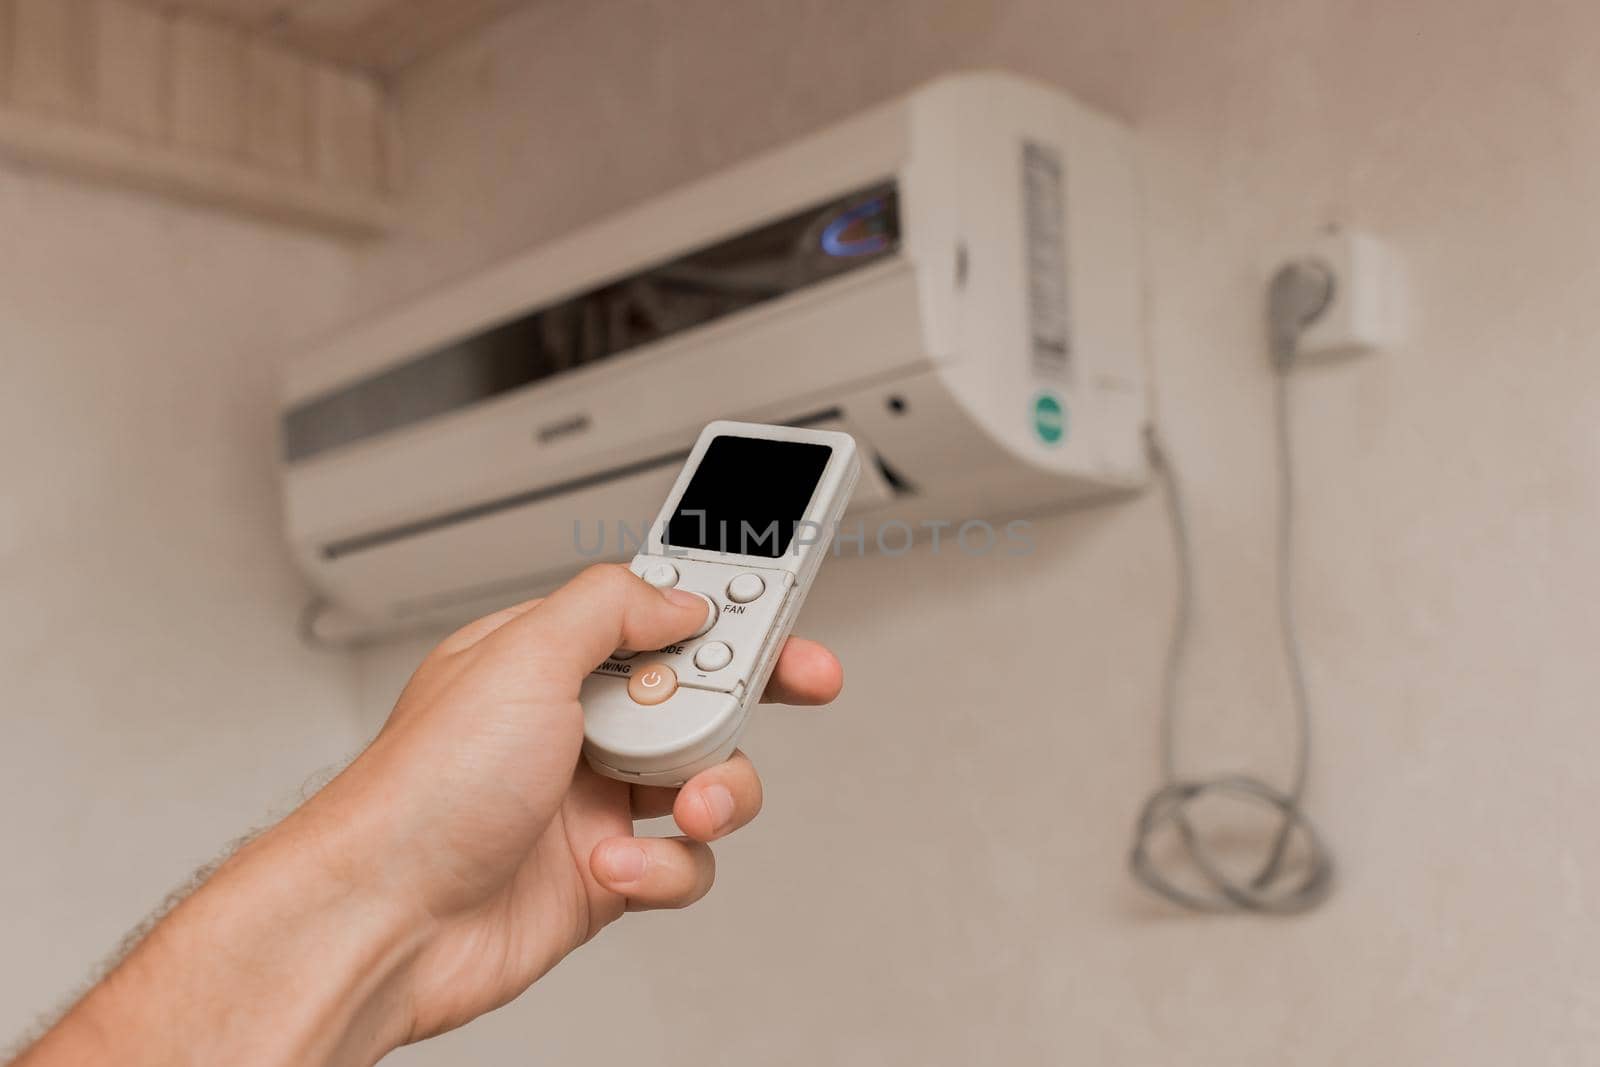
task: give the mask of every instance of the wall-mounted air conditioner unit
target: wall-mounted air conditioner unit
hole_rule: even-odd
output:
[[[626,557],[609,524],[642,524],[655,512],[702,425],[717,418],[827,426],[856,435],[865,469],[852,512],[870,531],[892,517],[907,523],[1027,514],[1138,487],[1145,479],[1140,247],[1135,166],[1127,130],[1055,90],[997,73],[954,75],[798,142],[598,223],[337,336],[292,364],[282,414],[288,529],[297,556],[327,604],[316,625],[327,636],[451,621],[535,594],[591,560],[599,523],[608,523],[606,556]]]

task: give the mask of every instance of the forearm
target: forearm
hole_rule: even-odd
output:
[[[159,925],[135,951],[17,1063],[16,1067],[53,1067],[58,1064],[202,1064],[271,1065],[370,1064],[407,1038],[406,967],[420,943],[421,924],[359,879],[360,856],[349,851],[334,813],[315,808],[302,811],[245,847]]]

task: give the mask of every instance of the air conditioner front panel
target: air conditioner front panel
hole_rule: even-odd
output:
[[[626,468],[596,473],[586,486],[556,486],[395,527],[377,529],[349,540],[302,544],[302,562],[324,593],[370,627],[391,628],[420,620],[449,620],[460,605],[488,599],[534,595],[589,563],[627,559],[642,546],[652,514],[669,490],[689,451],[687,446],[674,452],[641,460]],[[897,496],[869,455],[852,501],[852,512],[871,512],[892,504]],[[865,440],[859,426],[839,411],[806,424],[848,433]]]
[[[645,203],[334,338],[296,364],[286,384],[286,420],[352,388],[414,373],[419,389],[396,402],[405,412],[319,433],[290,433],[283,476],[292,548],[345,634],[443,625],[547,590],[589,560],[627,556],[617,535],[655,512],[701,427],[718,418],[838,426],[857,437],[865,471],[843,538],[848,550],[858,521],[873,552],[885,524],[909,524],[920,539],[981,519],[994,524],[1138,488],[1147,476],[1140,430],[1146,420],[1135,155],[1127,130],[1049,87],[996,73],[954,75],[778,151]],[[687,281],[727,250],[765,249],[754,258],[730,257],[736,282],[750,264],[815,261],[826,232],[834,254],[864,254],[717,315],[603,344],[546,364],[538,317],[566,307],[604,315],[609,295],[635,282]],[[404,368],[482,342],[463,367],[497,376],[501,351],[515,364],[509,378],[464,382]],[[877,230],[849,213],[876,200]]]

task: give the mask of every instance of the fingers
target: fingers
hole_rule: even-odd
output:
[[[655,590],[621,565],[595,565],[547,598],[527,601],[469,623],[444,640],[434,652],[447,657],[493,638],[506,642],[515,641],[523,650],[536,649],[539,657],[581,674],[591,670],[617,647],[644,650],[663,647],[690,634],[704,622],[704,601],[678,590]],[[821,644],[793,636],[786,641],[762,700],[799,706],[831,703],[843,686],[843,670],[836,657]]]
[[[702,626],[706,615],[705,600],[683,591],[655,589],[620,565],[606,564],[591,566],[528,611],[504,623],[481,642],[485,647],[504,647],[554,667],[574,679],[580,679],[618,648],[656,649],[686,637]]]
[[[760,778],[750,760],[741,752],[736,752],[729,760],[696,776],[680,789],[634,786],[632,790],[632,814],[635,819],[652,818],[671,813],[682,832],[692,839],[707,842],[723,837],[751,822],[761,810],[763,794]]]
[[[703,843],[683,838],[642,838],[620,837],[601,841],[590,855],[591,872],[602,887],[626,898],[629,911],[685,907],[701,899],[710,890],[715,874],[715,861],[711,849]]]
[[[656,818],[672,812],[683,832],[702,841],[714,840],[748,823],[760,809],[762,795],[759,777],[750,761],[739,751],[728,762],[704,772],[680,789],[633,785],[631,792],[632,816],[636,819]],[[763,697],[764,701],[800,705],[819,705],[831,702],[841,691],[844,676],[838,660],[824,646],[804,638],[790,637],[784,646]],[[724,793],[733,796],[732,817],[725,815],[727,804]]]
[[[706,842],[720,838],[747,824],[761,811],[762,787],[754,767],[744,754],[736,751],[728,761],[700,773],[679,789],[634,786],[631,792],[634,818],[650,818],[670,811],[686,836],[666,839],[619,837],[600,842],[590,855],[591,873],[601,886],[626,898],[628,911],[686,907],[703,897],[714,882],[715,859]]]
[[[843,684],[843,669],[836,657],[824,646],[804,638],[790,637],[783,648],[763,696],[763,701],[795,705],[820,705],[829,703],[838,696]]]
[[[742,752],[736,751],[730,759],[695,776],[680,789],[672,810],[676,822],[685,834],[694,839],[705,842],[714,841],[749,823],[760,812],[763,797],[760,779],[752,763]]]

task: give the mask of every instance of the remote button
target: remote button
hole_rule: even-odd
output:
[[[669,588],[675,586],[679,579],[679,574],[676,568],[670,563],[657,563],[648,567],[642,576],[644,581],[655,588]]]
[[[729,584],[727,588],[727,596],[733,603],[743,604],[751,602],[759,598],[765,590],[764,580],[759,575],[751,573],[745,573],[737,576]]]
[[[615,661],[625,661],[636,657],[639,653],[633,650],[618,649],[613,652],[609,658]]]
[[[630,698],[636,703],[647,706],[660,704],[672,696],[677,687],[677,678],[671,668],[659,663],[652,663],[633,673],[629,680],[627,687]]]
[[[707,603],[707,614],[704,623],[699,629],[689,636],[692,638],[701,636],[709,631],[717,621],[720,609],[712,598],[702,593],[694,593]]]
[[[728,644],[721,642],[710,642],[700,647],[695,654],[694,661],[695,666],[704,671],[716,671],[728,666],[733,657],[733,652]]]

